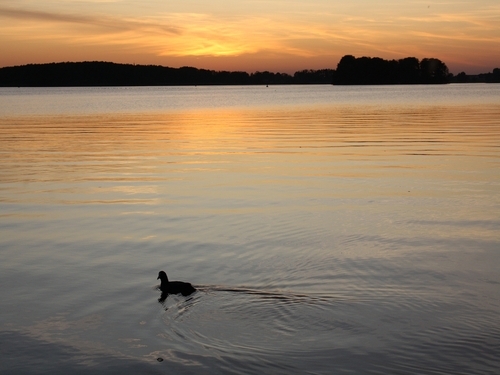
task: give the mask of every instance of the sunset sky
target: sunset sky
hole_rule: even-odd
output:
[[[434,57],[443,60],[454,74],[464,71],[469,74],[488,72],[500,65],[500,0],[351,0],[347,1],[327,0],[178,0],[0,0],[0,66],[66,61],[109,61],[121,63],[152,64],[176,67],[187,66],[218,70],[242,70],[250,72],[266,70],[292,73],[304,69],[336,68],[339,59],[347,54],[395,59],[411,56],[419,58]]]

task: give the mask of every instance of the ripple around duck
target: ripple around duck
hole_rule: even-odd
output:
[[[336,329],[345,329],[345,324],[336,323],[331,313],[336,300],[331,297],[263,291],[249,288],[229,288],[217,286],[201,286],[193,297],[183,301],[165,301],[167,310],[163,318],[167,326],[165,334],[171,338],[179,337],[195,343],[202,348],[230,353],[264,353],[281,352],[284,346],[296,347],[303,340],[313,340],[315,336],[328,333]],[[289,340],[300,338],[300,340]]]
[[[363,373],[422,373],[426,374],[449,373],[491,373],[497,367],[500,350],[500,331],[493,312],[482,311],[478,316],[473,302],[459,301],[452,299],[438,301],[423,293],[415,293],[358,298],[311,295],[289,292],[275,292],[250,288],[229,288],[222,286],[198,286],[198,291],[190,297],[171,296],[164,303],[162,345],[176,349],[174,356],[170,350],[170,361],[182,360],[186,355],[194,355],[198,362],[213,369],[217,368],[223,373],[236,373],[244,367],[246,373],[285,372],[329,373],[334,370],[339,372],[358,369]]]

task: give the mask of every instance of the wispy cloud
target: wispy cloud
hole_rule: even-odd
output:
[[[45,22],[54,23],[74,24],[92,26],[111,30],[112,31],[123,31],[136,30],[142,28],[157,29],[163,32],[175,34],[181,34],[180,28],[162,24],[156,24],[149,22],[112,17],[100,15],[89,15],[73,14],[20,9],[0,6],[0,18],[8,18],[20,21]]]

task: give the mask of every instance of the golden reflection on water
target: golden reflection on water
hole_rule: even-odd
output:
[[[0,203],[46,205],[27,212],[14,208],[3,210],[2,217],[50,214],[52,205],[69,205],[102,207],[88,217],[122,215],[137,218],[165,214],[181,216],[216,215],[289,215],[315,211],[320,218],[322,212],[349,211],[349,216],[343,218],[342,225],[354,225],[367,232],[382,230],[368,218],[365,222],[362,217],[377,216],[389,228],[411,210],[429,219],[438,214],[441,221],[447,218],[497,219],[494,208],[500,205],[500,160],[499,156],[500,132],[500,106],[489,105],[469,107],[444,106],[436,107],[310,107],[303,109],[220,110],[118,115],[51,116],[0,118],[0,141],[2,145]],[[434,208],[451,199],[461,202],[459,207]],[[82,211],[58,212],[69,219],[85,215]],[[137,235],[145,240],[157,237],[148,230]],[[492,237],[492,231],[486,227],[483,236]],[[320,221],[309,225],[320,227],[326,225]],[[478,228],[467,227],[477,235]],[[368,202],[360,206],[359,199]]]
[[[498,203],[499,163],[500,125],[500,106],[489,105],[469,107],[447,106],[425,107],[313,107],[294,109],[217,110],[118,115],[52,116],[6,118],[0,119],[2,202],[120,206],[123,212],[128,212],[130,205],[136,205],[134,212],[150,212],[152,207],[184,207],[191,202],[199,202],[198,206],[190,209],[199,211],[255,213],[264,209],[257,202],[296,200],[306,202],[333,199],[385,199],[411,196],[429,199],[462,197],[465,189],[473,189],[474,181],[483,186],[481,192],[493,204]],[[352,207],[353,213],[360,207]],[[325,209],[318,205],[315,210]]]
[[[482,158],[496,157],[498,141],[500,137],[500,106],[459,107],[367,108],[354,107],[275,110],[229,111],[218,110],[134,115],[52,116],[0,118],[0,139],[2,146],[2,182],[65,181],[94,181],[105,180],[136,181],[151,181],[152,185],[139,187],[144,192],[154,190],[154,181],[169,177],[156,173],[160,167],[173,166],[175,171],[215,171],[226,168],[231,159],[245,160],[249,155],[261,159],[276,157],[298,163],[280,167],[300,169],[302,159],[323,163],[327,157],[336,160],[336,171],[315,171],[327,175],[333,172],[341,176],[358,176],[370,172],[365,169],[352,169],[351,163],[365,162],[368,170],[376,163],[377,168],[422,168],[404,160],[412,156],[478,156]],[[132,186],[114,187],[123,193],[136,192]],[[384,165],[384,161],[397,156],[401,162]],[[471,164],[480,159],[470,159]],[[308,174],[315,170],[299,172]]]

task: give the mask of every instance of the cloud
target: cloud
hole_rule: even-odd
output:
[[[134,30],[147,27],[151,29],[154,28],[166,33],[177,34],[181,34],[180,28],[159,24],[153,24],[150,22],[143,22],[136,20],[130,20],[106,16],[96,16],[39,11],[40,10],[28,10],[5,7],[0,7],[0,18],[8,18],[20,21],[45,22],[52,23],[78,24],[80,25],[95,26],[112,31],[125,31]]]

